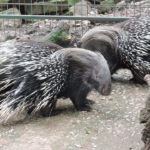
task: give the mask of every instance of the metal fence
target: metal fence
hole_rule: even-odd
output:
[[[148,14],[150,13],[150,0],[140,1],[135,1],[125,0],[127,1],[119,0],[106,0],[102,1],[98,0],[91,0],[87,1],[77,0],[0,0],[0,35],[9,35],[9,37],[25,35],[29,34],[34,36],[36,31],[36,36],[44,36],[48,32],[52,31],[58,25],[60,20],[66,20],[70,21],[70,25],[74,27],[76,31],[79,27],[83,35],[91,26],[99,25],[105,22],[114,22],[123,21],[137,15]],[[86,24],[86,29],[84,29]]]

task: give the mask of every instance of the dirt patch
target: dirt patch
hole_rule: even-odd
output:
[[[63,108],[64,110],[62,113],[56,116],[47,118],[37,117],[36,119],[35,117],[13,125],[1,126],[0,129],[0,149],[3,150],[63,150],[76,150],[80,149],[85,150],[139,150],[143,147],[143,143],[141,140],[141,132],[145,126],[139,123],[139,118],[140,110],[145,106],[145,102],[148,91],[148,85],[140,85],[134,84],[130,82],[121,82],[113,81],[112,86],[112,91],[111,95],[107,96],[102,96],[97,93],[93,91],[89,96],[89,99],[93,99],[96,103],[92,106],[94,111],[90,112],[79,112],[75,110],[70,100],[59,100],[58,104],[58,108]]]

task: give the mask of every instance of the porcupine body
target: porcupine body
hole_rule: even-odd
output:
[[[4,44],[1,44],[0,47],[1,53],[3,50],[3,54],[1,54],[0,63],[1,61],[0,69],[1,69],[5,66],[3,62],[5,62],[5,59],[7,59],[7,55],[9,55],[11,56],[10,52],[14,53],[14,50],[18,49],[16,50],[19,52],[24,51],[24,53],[22,55],[23,59],[26,59],[26,61],[31,61],[35,59],[37,62],[38,58],[39,60],[47,57],[47,55],[49,55],[60,49],[62,49],[62,47],[56,44],[49,42],[40,42],[31,40],[23,39],[25,38],[17,40],[16,39],[12,40],[11,41]],[[0,82],[5,76],[5,74],[0,73]],[[1,90],[0,93],[0,95],[9,89],[5,88],[5,90]],[[0,84],[0,87],[3,87],[4,84]],[[0,96],[0,99],[2,99],[2,96]],[[5,52],[6,56],[4,54]],[[8,88],[10,88],[9,85]],[[40,50],[42,49],[43,51]],[[12,56],[13,58],[13,55]]]
[[[137,17],[126,21],[122,23],[117,24],[113,26],[102,26],[96,27],[88,31],[83,37],[81,41],[81,47],[87,49],[94,51],[100,51],[107,61],[110,68],[111,73],[113,74],[117,69],[122,68],[127,68],[131,70],[134,78],[132,79],[138,83],[144,83],[143,79],[146,74],[150,73],[150,17],[146,16],[140,16],[142,17]]]
[[[96,89],[100,93],[104,95],[108,95],[111,90],[111,79],[109,69],[106,61],[101,54],[97,54],[87,50],[71,48],[58,50],[52,54],[48,51],[43,50],[39,50],[33,49],[31,52],[30,49],[23,49],[21,50],[15,46],[12,42],[6,42],[1,44],[0,45],[0,54],[1,58],[0,61],[1,63],[0,74],[3,78],[0,83],[2,86],[0,92],[4,90],[9,89],[8,91],[1,95],[3,98],[0,105],[0,117],[2,123],[8,122],[15,121],[22,119],[28,114],[33,114],[37,112],[41,112],[43,116],[50,116],[53,110],[55,110],[55,106],[58,98],[70,98],[74,105],[77,110],[82,110],[89,111],[91,108],[87,104],[88,100],[86,99],[87,95],[92,89]]]

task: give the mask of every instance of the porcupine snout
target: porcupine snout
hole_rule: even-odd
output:
[[[107,84],[109,85],[105,85],[102,87],[101,94],[104,95],[109,95],[111,92],[111,84]]]
[[[96,88],[98,92],[102,95],[109,95],[111,92],[111,78],[108,76],[104,76],[104,77],[100,79],[102,80],[100,80],[98,88]]]
[[[94,74],[96,75],[94,75],[96,79],[95,78],[95,82],[97,80],[98,85],[96,89],[97,89],[98,92],[102,95],[109,95],[111,92],[111,76],[110,71],[108,67],[107,63],[104,59],[103,61],[104,62],[96,66],[95,72]]]

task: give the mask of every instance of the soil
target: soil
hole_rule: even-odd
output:
[[[94,100],[96,103],[92,106],[93,110],[90,112],[80,112],[75,110],[72,103],[69,99],[65,100],[58,100],[57,108],[64,109],[61,113],[56,116],[46,118],[40,117],[32,117],[25,120],[21,122],[10,125],[0,126],[0,150],[66,150],[141,150],[144,144],[141,140],[141,133],[145,125],[139,123],[139,117],[140,111],[145,105],[146,98],[148,94],[148,86],[135,84],[126,80],[126,73],[122,73],[124,74],[122,80],[118,81],[112,81],[112,93],[108,96],[100,96],[97,92],[93,91],[89,94],[88,98]]]

